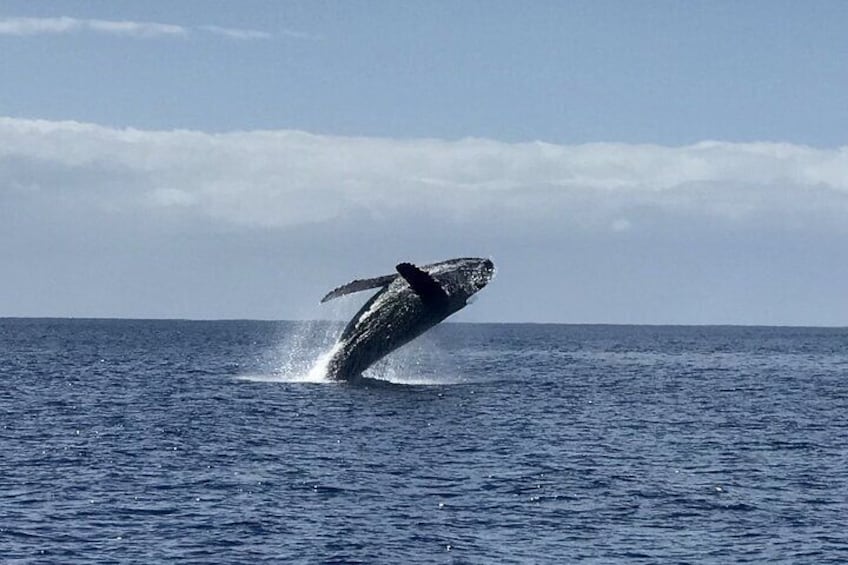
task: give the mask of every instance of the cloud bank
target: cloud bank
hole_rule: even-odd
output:
[[[166,214],[255,229],[277,229],[354,217],[378,223],[389,218],[438,218],[446,222],[519,227],[542,232],[583,229],[617,232],[647,228],[651,222],[668,218],[734,225],[843,230],[848,209],[848,148],[820,149],[789,144],[704,142],[680,147],[617,144],[555,145],[540,142],[508,143],[483,139],[442,140],[335,137],[287,130],[220,133],[118,129],[83,123],[0,118],[0,194],[5,201],[38,201],[46,207],[62,200],[94,214],[126,213],[152,218]]]
[[[316,303],[328,289],[353,278],[383,274],[400,260],[427,261],[468,254],[493,256],[499,275],[475,308],[464,310],[460,319],[525,321],[658,323],[846,324],[848,310],[843,291],[848,281],[848,148],[822,149],[787,144],[706,142],[680,147],[615,144],[559,145],[472,139],[449,140],[339,137],[284,130],[219,133],[122,129],[84,123],[0,118],[0,315],[62,316],[307,318],[328,316]]]
[[[88,32],[139,38],[176,37],[186,37],[195,33],[208,33],[230,38],[244,40],[269,39],[272,35],[262,31],[210,26],[187,27],[179,25],[153,22],[119,21],[65,17],[36,18],[30,17],[9,17],[0,19],[0,35],[25,36],[53,34],[51,35]]]

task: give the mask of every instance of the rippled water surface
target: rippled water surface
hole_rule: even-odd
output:
[[[843,563],[848,555],[848,330],[828,329],[443,324],[372,370],[367,385],[354,386],[323,381],[316,361],[341,328],[328,323],[75,320],[0,320],[0,560],[11,563],[201,562],[414,563]]]

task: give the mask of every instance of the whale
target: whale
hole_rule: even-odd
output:
[[[487,285],[494,276],[495,268],[491,259],[470,257],[452,259],[420,266],[405,262],[396,265],[395,273],[367,279],[358,279],[333,289],[322,298],[321,303],[352,293],[379,288],[346,325],[334,347],[327,365],[326,376],[332,380],[355,382],[361,379],[363,372],[380,359],[419,336],[468,304],[470,298]]]

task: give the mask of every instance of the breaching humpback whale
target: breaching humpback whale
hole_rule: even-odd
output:
[[[470,297],[487,285],[495,273],[492,260],[479,258],[458,258],[418,267],[410,263],[401,263],[396,266],[397,273],[369,279],[356,280],[332,290],[322,299],[322,303],[340,296],[373,288],[381,288],[357,313],[347,325],[340,337],[328,364],[327,377],[337,380],[357,380],[370,365],[420,335],[446,318],[466,306]]]

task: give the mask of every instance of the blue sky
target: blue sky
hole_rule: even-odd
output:
[[[848,75],[848,4],[841,2],[149,2],[5,2],[0,7],[0,257],[8,271],[0,286],[0,315],[303,318],[327,315],[313,305],[325,290],[354,277],[382,274],[400,260],[427,261],[469,254],[492,255],[500,268],[496,282],[462,319],[576,322],[846,324],[848,169],[846,144]]]
[[[703,140],[784,141],[821,146],[842,145],[848,122],[844,93],[848,90],[848,40],[844,31],[848,8],[844,2],[536,2],[529,6],[516,2],[3,2],[0,17],[55,17],[168,23],[191,29],[208,25],[265,32],[268,40],[234,41],[212,34],[138,39],[88,32],[22,37],[2,36],[2,106],[4,115],[81,121],[156,129],[185,128],[220,131],[239,129],[295,129],[338,135],[459,138],[472,136],[511,141],[541,140],[558,143],[609,142],[684,144]]]

